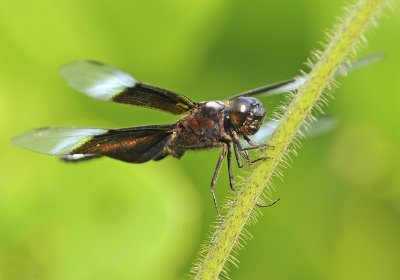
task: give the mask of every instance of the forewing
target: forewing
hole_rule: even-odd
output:
[[[38,152],[53,155],[74,155],[74,157],[67,157],[68,160],[80,159],[86,155],[91,157],[106,156],[124,161],[140,163],[150,160],[158,154],[165,146],[172,133],[173,126],[167,125],[165,126],[149,126],[110,130],[106,129],[86,128],[51,127],[34,130],[14,138],[12,142],[16,145]]]
[[[195,104],[189,98],[174,92],[160,88],[140,83],[138,80],[126,73],[113,67],[94,61],[77,61],[65,65],[60,69],[60,73],[70,86],[76,90],[89,96],[96,99],[146,107],[157,109],[176,114],[182,114],[188,111]]]
[[[190,110],[194,106],[194,102],[188,98],[184,96],[177,93],[153,86],[139,83],[133,87],[127,88],[123,91],[113,97],[112,101],[120,103],[130,104],[140,106],[157,109],[175,114],[183,114]]]
[[[238,94],[230,97],[227,99],[232,100],[238,97],[245,96],[258,96],[258,97],[275,95],[295,90],[299,88],[305,82],[305,78],[294,78],[292,79],[286,80],[272,84],[271,84],[254,89],[244,92]]]
[[[295,78],[287,80],[264,86],[238,94],[228,98],[230,100],[234,99],[241,96],[257,96],[259,97],[275,95],[297,90],[306,82],[308,76],[300,76]],[[384,54],[380,53],[376,53],[368,56],[363,57],[352,63],[346,63],[341,65],[335,73],[335,77],[344,76],[351,72],[359,69],[382,60]]]

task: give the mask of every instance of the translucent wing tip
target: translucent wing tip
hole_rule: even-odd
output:
[[[65,64],[59,68],[59,73],[65,80],[69,86],[82,93],[87,93],[90,89],[92,85],[96,82],[96,75],[93,74],[96,73],[104,66],[101,63],[93,61],[85,60],[79,60],[75,61]]]
[[[34,139],[40,138],[42,131],[45,131],[46,128],[40,128],[38,129],[32,130],[16,136],[12,138],[10,142],[14,145],[32,150],[32,143]]]
[[[317,117],[315,121],[311,122],[309,125],[305,124],[304,123],[300,129],[301,136],[302,135],[307,138],[312,138],[318,136],[323,135],[331,131],[336,127],[338,123],[338,119],[334,116],[326,115],[318,117]]]
[[[133,87],[138,81],[128,74],[115,68],[96,61],[86,60],[78,60],[64,65],[59,70],[60,74],[67,82],[69,86],[80,92],[97,99],[108,101],[112,99],[117,94],[129,87]]]
[[[364,56],[351,63],[346,63],[340,66],[337,71],[335,75],[342,76],[346,75],[349,73],[355,71],[359,69],[378,62],[384,59],[385,56],[383,52],[380,52],[365,56]]]
[[[72,73],[77,74],[81,71],[85,71],[87,70],[94,67],[102,67],[105,65],[102,63],[97,61],[91,60],[76,60],[65,64],[60,67],[59,71],[62,77],[70,77],[68,76]],[[87,73],[85,72],[82,74]]]
[[[87,128],[79,128],[57,127],[50,127],[46,128],[43,128],[32,130],[12,138],[11,143],[17,146],[22,147],[35,152],[53,155],[64,155],[70,153],[77,147],[94,136],[102,134],[107,132],[107,129]]]

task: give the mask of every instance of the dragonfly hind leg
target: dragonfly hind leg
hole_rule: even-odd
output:
[[[215,194],[215,187],[217,179],[223,160],[225,157],[229,148],[228,148],[226,144],[225,146],[224,144],[223,149],[220,155],[212,178],[210,187],[213,200],[216,212],[219,219],[220,223],[222,223],[222,219],[219,210],[216,197]]]

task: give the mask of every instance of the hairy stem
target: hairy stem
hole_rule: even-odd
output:
[[[323,90],[329,86],[335,72],[350,54],[354,54],[358,43],[363,42],[363,34],[367,26],[371,23],[386,0],[359,0],[349,11],[344,19],[334,31],[324,51],[316,57],[317,61],[312,67],[306,82],[299,90],[285,110],[278,127],[269,142],[275,148],[266,150],[262,156],[269,157],[254,168],[245,181],[238,194],[230,203],[230,207],[223,222],[217,229],[210,244],[199,262],[193,269],[196,274],[194,279],[217,279],[223,270],[227,260],[231,257],[232,250],[238,246],[238,242],[245,225],[249,220],[256,204],[277,168],[285,159],[288,155],[290,145],[294,140],[300,127],[307,117],[311,117],[311,111],[321,99]]]

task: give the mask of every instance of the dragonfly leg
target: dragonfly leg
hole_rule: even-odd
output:
[[[232,133],[233,137],[233,141],[234,149],[239,168],[242,168],[243,166],[240,161],[239,158],[240,158],[239,155],[241,155],[246,161],[247,165],[253,164],[261,160],[264,160],[268,158],[266,157],[262,157],[252,160],[251,160],[247,151],[247,150],[256,149],[260,147],[243,148],[240,142],[240,140],[237,134],[236,133]]]
[[[256,147],[250,147],[242,148],[243,151],[254,150],[258,149],[262,149],[266,147],[271,147],[267,145],[262,144],[264,145],[260,145]]]
[[[250,139],[247,135],[243,135],[243,137],[246,141],[251,147],[242,149],[244,150],[261,149],[267,147],[273,147],[273,146],[266,144],[260,144],[256,143]]]
[[[235,186],[233,173],[232,156],[232,148],[228,143],[227,149],[227,153],[228,169],[230,186],[232,191],[236,192],[236,188]],[[234,141],[233,145],[235,154],[238,164],[239,167],[243,167],[243,165],[240,161],[239,153],[239,149],[237,145],[236,146]],[[269,204],[255,203],[259,207],[267,207],[272,206],[280,200],[279,198],[273,202]],[[266,158],[262,157],[257,159],[251,161],[249,161],[253,163]]]
[[[222,164],[223,160],[225,157],[228,149],[226,145],[224,145],[223,149],[220,155],[214,172],[211,183],[210,187],[213,200],[214,204],[220,223],[222,223],[222,219],[220,215],[216,197],[214,192],[217,178]]]
[[[257,158],[253,160],[251,160],[247,163],[252,164],[257,163],[257,162],[265,160],[270,158],[271,157],[266,157],[262,156],[262,157]]]
[[[232,158],[232,147],[228,143],[227,154],[228,167],[229,179],[230,187],[232,191],[236,192],[236,190],[235,186],[233,173]]]
[[[255,204],[259,207],[269,207],[275,205],[279,200],[280,202],[280,198],[277,199],[271,203],[269,204],[265,204],[257,203]]]
[[[240,150],[240,149],[236,143],[237,142],[233,142],[233,147],[236,160],[239,168],[245,167],[244,166],[244,165],[241,160],[240,156],[242,155],[243,156]]]

